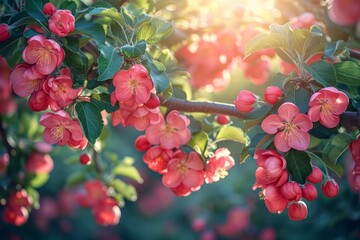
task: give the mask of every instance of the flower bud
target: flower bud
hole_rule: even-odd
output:
[[[2,217],[4,222],[18,226],[20,226],[26,223],[29,214],[27,209],[24,207],[18,207],[6,206],[3,212],[3,213]]]
[[[52,16],[53,14],[56,10],[56,7],[51,3],[49,2],[45,4],[43,8],[43,13],[46,15]]]
[[[91,163],[91,156],[87,153],[83,153],[82,155],[81,153],[79,160],[82,165],[90,165]]]
[[[151,94],[149,99],[144,105],[148,108],[153,109],[160,106],[160,101],[157,95],[155,94]]]
[[[229,116],[224,114],[219,114],[221,115],[217,115],[216,118],[217,123],[221,124],[222,125],[228,124],[230,122],[230,118]]]
[[[267,103],[271,105],[273,105],[278,102],[279,98],[281,98],[283,94],[282,90],[279,87],[275,86],[270,86],[266,88],[264,94],[264,98]]]
[[[135,148],[139,151],[147,151],[150,147],[151,145],[147,139],[145,135],[142,135],[138,137],[137,138],[135,141]]]
[[[1,24],[0,25],[0,41],[5,41],[10,38],[10,30],[8,25],[3,23]]]
[[[302,189],[300,190],[302,190],[302,194],[303,198],[304,198],[309,201],[312,201],[316,199],[317,197],[317,191],[314,185],[309,183],[305,183],[307,184],[304,184]]]
[[[308,176],[306,180],[311,183],[317,184],[318,183],[322,181],[322,172],[318,167],[314,166],[313,165],[312,172],[309,176]]]
[[[237,109],[241,112],[243,112],[247,113],[252,111],[253,110],[257,103],[257,99],[255,95],[251,92],[246,90],[241,90],[238,94],[236,99],[235,101],[235,105]]]
[[[302,196],[302,192],[300,186],[297,182],[286,182],[280,189],[280,191],[283,197],[284,197],[288,200],[293,201],[298,201],[300,200]]]
[[[324,182],[323,181],[322,187],[322,191],[325,196],[330,198],[334,197],[338,194],[339,190],[339,187],[337,183],[334,179],[331,179]]]
[[[304,202],[300,201],[299,202],[295,202],[290,205],[288,209],[288,213],[289,219],[293,221],[297,221],[304,220],[307,216],[308,213],[306,204]]]

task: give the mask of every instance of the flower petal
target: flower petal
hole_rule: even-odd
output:
[[[274,134],[278,132],[282,127],[283,129],[283,122],[279,115],[273,114],[271,114],[262,121],[261,126],[262,130],[269,134]]]
[[[298,127],[301,131],[306,132],[313,128],[313,123],[312,123],[307,115],[303,114],[300,114],[296,116],[293,121],[293,124]]]
[[[274,139],[274,143],[276,148],[280,151],[285,152],[289,151],[291,147],[289,146],[287,138],[285,133],[283,132],[279,132],[281,133],[277,133]]]
[[[288,136],[288,145],[293,148],[300,151],[303,151],[307,149],[309,145],[310,141],[310,137],[309,133],[305,132],[297,131],[293,131],[291,135]]]
[[[299,110],[297,106],[293,103],[289,102],[285,102],[280,106],[278,110],[278,115],[279,113],[280,118],[288,122],[290,122],[298,113],[299,115]]]

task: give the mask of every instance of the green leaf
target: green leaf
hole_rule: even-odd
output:
[[[134,166],[124,164],[120,164],[116,166],[112,171],[113,174],[126,177],[134,180],[138,182],[139,183],[143,183],[143,180],[139,172]]]
[[[29,185],[30,185],[35,188],[38,188],[42,186],[47,182],[49,178],[49,174],[41,173],[37,173],[39,174],[30,174],[32,175],[29,180]]]
[[[98,109],[99,110],[101,111],[105,109],[107,113],[111,113],[115,111],[119,108],[119,105],[117,104],[114,106],[111,105],[110,99],[110,95],[108,94],[102,93],[104,94],[98,94],[100,95],[93,96],[90,98],[90,102],[94,104]]]
[[[63,1],[60,6],[59,9],[65,9],[70,10],[73,16],[75,16],[76,15],[77,5],[75,1],[71,0],[66,0],[68,1]]]
[[[40,199],[39,192],[35,189],[32,187],[28,186],[27,185],[26,190],[29,196],[31,196],[31,197],[33,201],[33,205],[34,209],[38,209],[40,208],[39,199]]]
[[[317,138],[324,139],[328,139],[332,136],[336,134],[338,134],[338,130],[335,128],[328,128],[317,122],[318,123],[314,123],[314,126],[309,132],[311,135]]]
[[[343,173],[343,169],[341,165],[337,164],[338,165],[334,165],[326,156],[324,156],[321,158],[317,155],[311,152],[307,151],[306,152],[310,157],[310,159],[314,161],[315,160],[320,162],[326,166],[326,167],[330,169],[340,177],[341,177]]]
[[[310,175],[312,171],[312,167],[310,162],[310,158],[308,154],[306,152],[293,149],[292,149],[286,154],[285,158],[287,162],[287,170],[289,171],[292,180],[297,182],[301,184],[303,184],[306,182],[306,178]]]
[[[286,85],[284,89],[285,97],[285,102],[291,102],[295,104],[299,109],[301,113],[306,113],[309,108],[308,104],[311,96],[311,94],[307,89],[300,87],[290,83]]]
[[[193,135],[192,136],[192,137],[188,143],[188,145],[201,155],[204,156],[207,148],[208,142],[208,136],[206,132],[202,131],[201,131]]]
[[[340,133],[340,134],[333,136],[328,142],[323,149],[323,156],[327,156],[330,161],[336,165],[337,161],[339,158],[345,151],[348,147],[350,143],[353,139],[351,136],[345,133]]]
[[[88,13],[90,16],[95,15],[103,17],[108,17],[110,18],[120,26],[124,26],[125,24],[125,20],[123,16],[115,9],[117,8],[109,8],[99,7],[92,10]]]
[[[121,67],[123,63],[123,57],[119,55],[119,50],[111,46],[103,45],[102,45],[99,50],[100,50],[100,55],[97,62],[98,62],[98,71],[99,75],[97,80],[100,81],[104,81],[111,78],[115,75],[116,71],[117,73]]]
[[[74,83],[78,83],[81,87],[86,79],[86,74],[87,70],[88,60],[84,53],[78,49],[77,50],[79,51],[73,51],[76,49],[65,47],[64,46],[65,56],[65,61],[68,67],[70,67],[72,76],[73,77]]]
[[[86,182],[87,179],[84,173],[85,172],[77,171],[72,173],[67,177],[65,186],[71,188],[81,184],[85,182]],[[78,158],[77,156],[77,159],[79,162]]]
[[[24,38],[20,37],[21,38],[12,39],[8,39],[10,40],[1,43],[0,46],[0,55],[6,58],[8,63],[10,67],[14,67],[18,63],[22,62],[22,55],[21,55],[23,50],[26,45],[26,42]]]
[[[360,66],[356,63],[352,61],[344,61],[342,62],[336,63],[333,65],[336,72],[337,81],[344,84],[357,87],[360,86]]]
[[[170,35],[173,29],[173,24],[172,22],[168,22],[158,18],[149,18],[149,19],[142,22],[140,24],[137,29],[137,34],[136,36],[138,41],[143,40],[147,42],[149,44],[154,44],[167,37]]]
[[[326,45],[324,53],[322,57],[324,58],[335,57],[342,55],[348,57],[349,55],[349,51],[344,41],[343,40],[339,40],[336,42],[328,42]]]
[[[26,0],[25,3],[25,10],[28,14],[30,16],[40,21],[47,21],[47,19],[42,10],[43,10],[43,6],[45,5],[45,1],[43,0]]]
[[[130,45],[124,45],[121,49],[122,52],[124,57],[128,59],[137,59],[139,58],[145,53],[146,49],[146,43],[145,41],[141,41],[132,46]]]
[[[79,20],[80,21],[76,21],[75,30],[76,30],[96,40],[97,44],[104,44],[105,40],[105,35],[104,28],[99,24],[93,21]]]
[[[164,92],[168,87],[170,82],[166,72],[160,71],[157,66],[150,58],[150,57],[147,56],[142,62],[142,63],[146,68],[147,69],[152,80],[154,84],[157,94]]]
[[[252,53],[263,49],[272,48],[286,48],[287,44],[287,40],[283,35],[276,33],[263,33],[265,34],[260,34],[251,39],[249,43],[247,44],[245,52],[245,58],[251,54]]]
[[[131,185],[126,183],[123,181],[119,179],[116,179],[110,182],[110,186],[112,186],[116,192],[120,193],[123,197],[131,201],[136,201],[137,199],[137,193],[135,187]]]
[[[310,74],[312,78],[321,84],[326,87],[331,86],[335,86],[337,81],[335,73],[334,66],[331,64],[323,60],[320,60],[308,66],[304,63],[303,64],[303,68]]]
[[[229,140],[242,143],[246,146],[250,145],[250,140],[248,136],[246,135],[242,129],[234,126],[225,125],[227,126],[222,127],[219,132],[217,136],[216,135],[216,140],[219,141],[225,140]]]
[[[98,108],[93,104],[89,102],[78,102],[75,107],[77,112],[78,118],[82,126],[83,131],[86,137],[89,141],[90,143],[95,144],[96,139],[100,136],[102,128],[103,128],[103,122],[102,117]]]

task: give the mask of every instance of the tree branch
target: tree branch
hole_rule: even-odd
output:
[[[94,148],[93,151],[93,155],[92,157],[94,161],[95,167],[96,172],[100,174],[103,172],[103,171],[100,158],[99,155],[99,154]]]
[[[350,58],[351,56],[352,58],[360,60],[360,52],[352,49],[349,49],[350,54]]]
[[[343,117],[342,125],[347,128],[353,127],[357,127],[360,128],[360,110],[359,108],[357,112],[344,112]]]
[[[175,98],[171,98],[171,99],[162,102],[161,105],[167,107],[169,111],[173,110],[177,110],[187,112],[198,112],[216,114],[223,114],[241,119],[247,119],[247,118],[246,114],[241,113],[233,104],[229,104],[216,102],[211,102],[191,101],[180,99]]]

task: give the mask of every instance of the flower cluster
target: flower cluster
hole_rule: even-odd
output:
[[[25,189],[21,189],[10,193],[10,194],[7,205],[6,205],[4,210],[2,214],[2,218],[4,222],[18,226],[22,225],[27,221],[29,214],[29,210],[33,202],[33,200],[30,195],[29,196],[27,192]]]
[[[305,184],[300,184],[294,181],[289,181],[289,174],[286,168],[286,160],[284,157],[274,150],[257,150],[254,157],[256,160],[258,167],[256,171],[256,182],[253,187],[253,189],[261,188],[261,195],[265,202],[265,204],[269,211],[273,213],[281,213],[288,207],[288,215],[291,220],[296,221],[305,219],[308,213],[306,203],[301,199],[312,201],[317,198],[317,191],[314,185],[322,181],[322,172],[318,167],[313,166],[311,174],[307,178]],[[322,184],[321,188],[324,195],[328,197],[335,197],[338,193],[338,186],[334,179],[327,178]]]
[[[356,191],[360,191],[360,135],[356,140],[352,141],[350,145],[350,150],[352,155],[352,159],[353,159],[355,163],[352,174],[351,173],[352,180],[353,178],[354,187]]]
[[[91,208],[96,222],[99,224],[104,226],[115,225],[120,221],[121,212],[117,202],[114,198],[110,196],[107,187],[103,183],[98,180],[90,180],[92,181],[87,181],[84,185],[85,190],[81,193],[78,194],[77,199],[79,204],[83,207],[87,208]]]
[[[15,102],[12,97],[12,85],[10,79],[11,69],[8,64],[5,58],[4,58],[0,56],[0,115],[10,115],[15,112],[15,111],[17,107]]]

